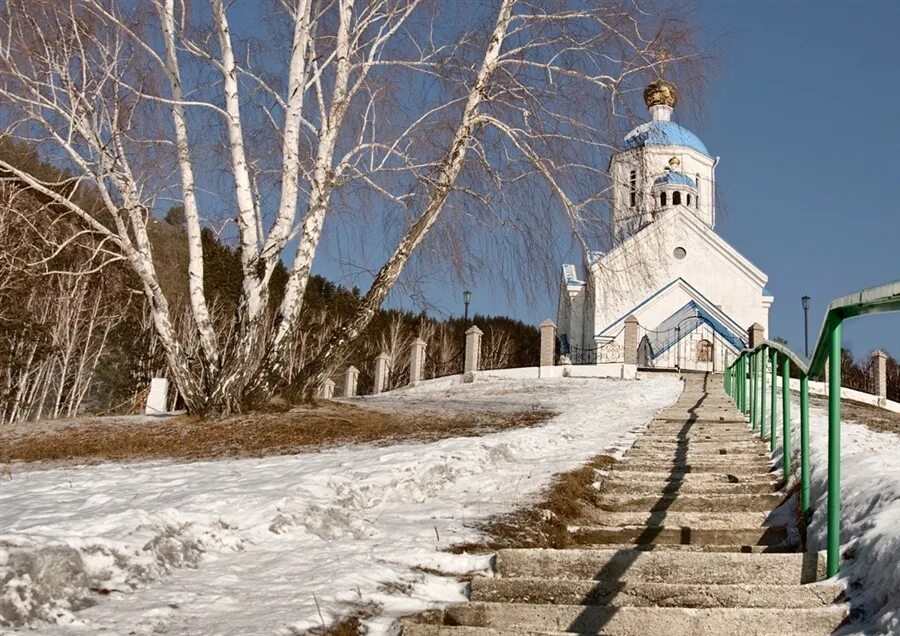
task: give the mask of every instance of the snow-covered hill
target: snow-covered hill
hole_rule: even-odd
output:
[[[450,545],[479,539],[472,523],[525,504],[548,484],[555,473],[572,469],[598,453],[622,453],[657,410],[671,404],[681,392],[681,382],[671,377],[653,377],[635,382],[589,379],[524,380],[492,379],[470,385],[431,384],[371,401],[382,408],[415,408],[426,417],[432,401],[436,410],[502,403],[549,408],[560,414],[541,426],[472,437],[388,446],[349,446],[293,456],[183,463],[110,464],[66,469],[15,471],[0,483],[2,514],[0,522],[0,616],[8,623],[24,624],[42,633],[162,633],[173,634],[270,633],[295,634],[333,619],[364,603],[381,608],[370,626],[373,633],[384,632],[395,615],[462,598],[462,587],[452,578],[439,576],[487,569],[487,558],[444,553]]]

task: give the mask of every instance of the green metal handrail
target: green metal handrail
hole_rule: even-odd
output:
[[[766,357],[771,356],[772,377],[769,436],[771,451],[775,448],[777,433],[777,389],[780,361],[782,386],[783,471],[786,481],[791,474],[790,367],[791,361],[800,370],[800,434],[801,510],[805,520],[809,520],[810,506],[809,420],[809,377],[819,377],[828,365],[828,471],[827,494],[827,576],[836,575],[840,568],[840,500],[841,334],[843,320],[865,314],[900,311],[900,279],[893,282],[859,291],[834,299],[829,305],[811,358],[807,360],[783,344],[767,340],[752,348],[743,350],[734,362],[726,367],[724,377],[725,389],[743,413],[748,414],[754,431],[759,426],[761,439],[765,437],[766,381]],[[762,382],[757,392],[757,380]]]

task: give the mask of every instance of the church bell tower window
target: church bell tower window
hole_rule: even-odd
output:
[[[637,179],[636,170],[631,170],[629,177],[629,203],[630,207],[636,207],[636,185]]]
[[[676,190],[673,194],[673,205],[680,205],[681,203],[681,192]]]
[[[662,207],[666,207],[667,203],[667,194],[664,190],[660,195],[660,206]]]

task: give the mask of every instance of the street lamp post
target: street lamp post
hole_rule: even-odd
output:
[[[463,295],[465,308],[464,313],[464,329],[468,327],[468,318],[469,306],[472,295],[472,291],[466,290]]]
[[[808,312],[810,304],[810,298],[808,295],[804,295],[801,299],[802,305],[804,312],[804,332],[805,354],[807,358],[809,357],[808,342]]]

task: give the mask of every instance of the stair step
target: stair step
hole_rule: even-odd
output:
[[[775,484],[768,481],[763,481],[752,483],[725,483],[706,481],[693,481],[675,480],[669,481],[655,480],[638,481],[609,478],[602,480],[602,492],[609,494],[657,495],[672,494],[728,494],[732,495],[743,494],[764,494],[776,492]]]
[[[488,628],[465,626],[453,626],[411,623],[403,620],[404,625],[400,636],[566,636],[571,632],[541,631],[526,630],[519,628],[508,630],[501,630]]]
[[[658,432],[651,429],[642,435],[641,439],[650,442],[662,441],[675,442],[695,442],[699,441],[710,442],[727,442],[744,441],[758,439],[757,435],[749,430],[741,431],[712,432],[690,431],[685,432],[663,431]]]
[[[639,460],[630,461],[626,459],[617,463],[615,467],[615,471],[644,472],[655,472],[664,471],[669,473],[676,478],[682,473],[703,472],[724,473],[744,476],[751,475],[766,475],[772,467],[761,463],[753,463],[730,461],[715,462],[705,461],[697,461],[689,463]]]
[[[735,513],[731,512],[668,512],[664,511],[650,512],[610,512],[587,507],[580,512],[578,523],[582,525],[595,525],[607,527],[643,527],[674,526],[725,530],[735,528],[759,527],[764,525],[770,513],[764,511]]]
[[[825,560],[815,553],[762,554],[686,552],[663,552],[634,550],[526,549],[508,549],[497,551],[495,570],[502,577],[537,577],[567,579],[615,580],[621,582],[649,582],[665,583],[794,585],[816,581],[825,575]]]
[[[808,609],[712,608],[704,609],[694,608],[624,607],[530,604],[509,604],[474,602],[448,608],[445,613],[445,624],[502,629],[518,629],[572,632],[584,635],[597,634],[624,636],[694,636],[701,634],[713,636],[745,636],[763,633],[802,634],[831,632],[844,621],[848,613],[846,607],[841,605]]]
[[[759,527],[730,527],[726,529],[716,529],[697,527],[664,525],[653,527],[614,528],[591,526],[577,526],[570,531],[571,538],[579,543],[600,544],[604,543],[618,544],[693,545],[705,546],[716,545],[769,546],[781,544],[787,540],[788,534],[785,526]]]
[[[629,550],[655,551],[664,552],[720,552],[743,553],[791,553],[796,552],[797,546],[785,542],[773,545],[743,545],[735,543],[723,544],[694,543],[690,544],[644,543],[630,543],[624,544],[583,541],[577,531],[571,531],[569,536],[572,543],[572,548],[582,549]]]
[[[789,586],[771,585],[705,585],[650,583],[626,583],[614,581],[562,580],[539,578],[494,578],[478,577],[471,582],[470,601],[540,604],[585,605],[605,605],[618,607],[769,608],[811,608],[825,606],[839,600],[844,589],[839,583]]]
[[[732,471],[710,472],[692,472],[674,473],[670,471],[665,471],[657,467],[652,470],[641,471],[637,470],[629,470],[618,472],[615,469],[605,478],[623,482],[640,482],[699,483],[720,483],[724,484],[761,483],[775,485],[779,482],[773,473],[760,473],[756,472],[748,474],[738,475]]]
[[[639,438],[632,446],[632,450],[649,449],[653,450],[688,449],[716,451],[720,449],[724,449],[730,452],[740,451],[761,452],[767,452],[767,448],[763,442],[757,439],[731,440],[724,441],[710,440],[668,440]]]
[[[624,462],[641,462],[658,463],[668,465],[683,465],[706,464],[731,465],[737,464],[750,466],[767,471],[772,463],[769,454],[744,451],[730,452],[699,450],[678,450],[632,449],[625,455]]]
[[[631,511],[715,512],[720,511],[734,512],[743,511],[769,511],[779,506],[784,496],[775,493],[769,494],[687,494],[677,493],[658,496],[648,495],[602,495],[596,499],[595,505],[602,510],[622,512]]]

